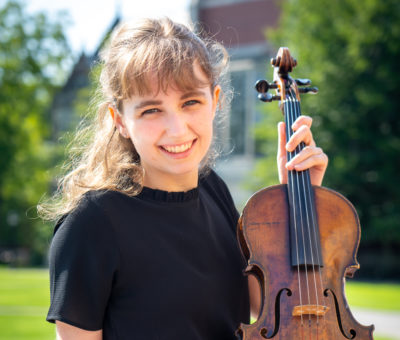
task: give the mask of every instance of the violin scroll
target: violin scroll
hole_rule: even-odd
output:
[[[293,80],[289,75],[289,74],[297,64],[297,60],[290,55],[289,49],[285,47],[281,47],[276,58],[271,59],[271,64],[274,68],[274,80],[271,84],[266,80],[258,80],[255,85],[256,90],[258,93],[258,99],[264,102],[270,102],[275,100],[286,101],[286,93],[292,85],[296,94],[303,93],[310,93],[315,94],[318,92],[318,88],[314,87],[309,87],[311,84],[311,80],[307,79],[297,79]],[[269,89],[274,89],[277,93],[273,95],[268,93]],[[298,100],[300,100],[300,98],[297,94]]]
[[[289,49],[286,47],[281,47],[278,52],[276,58],[272,58],[271,61],[271,65],[274,67],[278,68],[278,71],[279,75],[284,76],[291,72],[294,67],[297,66],[297,60],[293,58],[290,54]]]

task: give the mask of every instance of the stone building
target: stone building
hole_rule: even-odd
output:
[[[254,87],[256,80],[265,77],[269,68],[269,61],[271,57],[276,55],[277,50],[266,41],[265,32],[266,28],[277,27],[280,11],[277,0],[192,0],[190,10],[192,21],[200,25],[201,29],[220,42],[227,48],[230,56],[230,67],[229,72],[234,93],[229,116],[229,127],[224,132],[227,143],[223,149],[229,150],[229,154],[221,159],[218,164],[217,169],[230,187],[236,203],[241,208],[251,193],[243,189],[243,182],[254,166],[256,155],[255,140],[253,130],[255,125],[260,118],[260,114],[257,109],[259,105]]]

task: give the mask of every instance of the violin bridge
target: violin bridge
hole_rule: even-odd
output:
[[[292,316],[311,315],[322,316],[326,314],[326,313],[330,308],[326,306],[318,305],[299,305],[294,307],[292,312]]]

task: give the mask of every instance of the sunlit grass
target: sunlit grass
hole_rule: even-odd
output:
[[[375,283],[355,282],[348,282],[346,285],[346,296],[350,306],[352,306],[369,309],[393,311],[400,311],[400,285],[398,284]]]
[[[51,340],[55,339],[54,325],[47,322],[45,320],[49,303],[49,294],[48,271],[44,269],[10,269],[0,268],[0,339],[5,340]]]
[[[23,310],[21,310],[21,314],[17,315],[0,315],[0,338],[3,340],[55,340],[55,335],[54,326],[44,321],[45,317],[45,314],[35,316],[31,316],[25,315]]]
[[[9,269],[0,267],[0,340],[55,340],[54,325],[47,323],[45,319],[49,303],[49,292],[48,271],[45,269]],[[391,284],[351,282],[346,283],[346,291],[347,299],[351,307],[356,307],[379,310],[400,311],[400,284]],[[374,340],[394,340],[387,337],[374,336]]]
[[[46,307],[49,303],[49,288],[48,269],[14,269],[0,268],[0,306],[26,306],[28,301],[30,306],[41,306]]]

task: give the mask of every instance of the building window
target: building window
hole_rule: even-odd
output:
[[[246,123],[246,92],[244,79],[246,78],[246,71],[240,71],[236,72],[231,72],[231,84],[234,90],[234,96],[231,105],[230,115],[229,134],[230,149],[232,150],[232,154],[236,155],[240,155],[245,153],[246,149],[246,131],[248,127]]]
[[[256,94],[254,90],[254,85],[257,74],[255,64],[250,60],[236,60],[231,63],[230,73],[231,83],[234,93],[231,105],[229,120],[229,143],[228,148],[233,156],[253,156],[255,143],[254,134],[254,125],[256,117]]]

